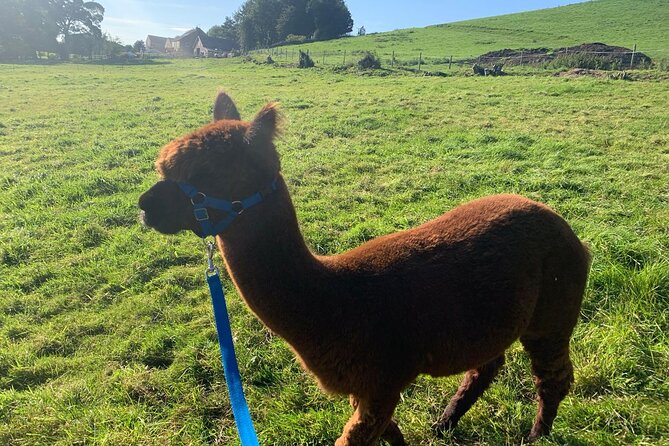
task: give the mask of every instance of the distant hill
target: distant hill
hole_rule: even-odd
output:
[[[334,52],[374,51],[385,56],[394,52],[400,58],[417,57],[420,51],[427,57],[441,57],[468,58],[488,52],[505,48],[532,48],[543,47],[554,48],[570,46],[588,42],[598,42],[630,48],[636,43],[638,50],[654,58],[669,59],[669,0],[596,0],[588,2],[547,9],[418,28],[413,28],[369,35],[287,47],[293,49],[308,49],[316,54],[323,51]]]

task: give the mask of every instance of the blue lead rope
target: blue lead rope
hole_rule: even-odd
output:
[[[215,247],[210,241],[207,247],[209,259],[209,267],[206,273],[206,277],[212,299],[215,320],[226,382],[228,388],[233,414],[242,446],[259,446],[255,431],[243,390],[241,379],[235,354],[232,336],[223,287],[221,282],[218,268],[213,266],[212,258]]]
[[[216,250],[215,243],[211,242],[205,242],[208,259],[208,268],[206,272],[206,277],[212,299],[216,327],[224,372],[233,414],[242,446],[259,446],[256,434],[244,394],[234,348],[223,288],[220,279],[219,270],[213,265],[213,257]],[[277,190],[278,176],[263,190],[238,201],[231,201],[207,196],[188,183],[178,183],[179,187],[190,200],[193,207],[194,216],[200,227],[200,231],[194,231],[199,237],[215,236],[223,231],[245,210],[263,202],[265,198]],[[208,208],[220,210],[225,214],[222,220],[216,223],[212,222],[209,217]]]

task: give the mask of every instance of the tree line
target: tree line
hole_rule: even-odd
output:
[[[69,53],[92,54],[94,50],[102,52],[107,46],[117,50],[124,48],[116,40],[104,35],[100,26],[104,16],[104,7],[99,3],[80,0],[3,0],[0,15],[0,58],[35,57],[36,51],[58,53],[65,58]]]
[[[309,40],[325,40],[339,37],[350,33],[353,28],[353,21],[349,10],[343,0],[247,0],[233,16],[226,17],[223,24],[212,27],[208,32],[209,36],[223,38],[236,42],[239,48],[244,51],[270,46],[280,43],[301,42]]]

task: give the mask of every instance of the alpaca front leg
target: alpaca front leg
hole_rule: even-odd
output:
[[[374,446],[381,437],[390,442],[391,446],[404,446],[404,440],[398,427],[391,418],[399,399],[399,393],[388,396],[369,398],[351,397],[350,402],[355,409],[354,413],[345,426],[342,434],[336,442],[334,446]]]

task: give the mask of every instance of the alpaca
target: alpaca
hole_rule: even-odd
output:
[[[200,231],[191,200],[180,190],[179,182],[189,182],[200,195],[240,201],[264,189],[263,201],[247,209],[236,209],[236,218],[216,236],[218,247],[238,292],[250,309],[269,329],[287,341],[307,371],[311,372],[325,392],[349,395],[353,412],[335,446],[367,446],[383,439],[393,446],[406,444],[401,431],[392,417],[402,390],[421,373],[439,377],[465,372],[463,381],[434,427],[440,431],[451,429],[491,383],[504,363],[504,351],[518,338],[530,357],[537,392],[538,410],[529,438],[533,440],[549,433],[559,405],[574,379],[568,344],[579,314],[589,267],[589,253],[565,221],[546,206],[517,195],[492,195],[460,206],[418,227],[379,237],[343,254],[328,256],[313,255],[302,237],[289,192],[281,175],[279,158],[273,141],[278,132],[280,113],[275,103],[265,105],[251,123],[242,121],[235,105],[228,95],[221,91],[215,101],[213,122],[164,146],[155,165],[162,179],[140,197],[139,204],[144,224],[168,235],[184,230]],[[226,212],[208,208],[208,216],[214,223],[227,217]]]

